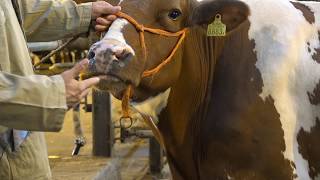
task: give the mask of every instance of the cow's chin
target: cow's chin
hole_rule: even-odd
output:
[[[118,99],[122,99],[122,97],[125,91],[128,86],[124,81],[116,77],[107,75],[102,75],[104,76],[99,76],[100,80],[100,82],[97,86],[96,84],[96,88],[103,91],[107,91],[111,93],[112,95]]]
[[[129,84],[122,80],[116,77],[112,76],[108,76],[104,75],[105,76],[99,76],[100,78],[100,83],[95,87],[98,89],[103,91],[107,91],[111,93],[114,97],[120,100],[121,100]],[[133,87],[133,93],[131,97],[131,101],[137,103],[142,102],[147,99],[151,96],[153,96],[153,94],[152,94],[144,89],[145,88]]]

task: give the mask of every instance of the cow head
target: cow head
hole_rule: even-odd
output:
[[[89,51],[89,58],[91,63],[90,70],[101,77],[101,82],[98,86],[99,89],[110,91],[116,98],[121,98],[124,91],[129,83],[134,86],[134,92],[132,99],[136,101],[141,101],[167,89],[178,79],[183,61],[183,47],[180,47],[174,56],[172,61],[161,69],[160,72],[150,77],[142,78],[143,72],[155,67],[168,56],[177,43],[179,37],[165,37],[145,32],[145,41],[147,53],[147,58],[143,58],[143,53],[139,38],[139,34],[134,26],[124,19],[120,18],[115,20],[102,40],[94,44]],[[222,14],[222,22],[226,24],[228,33],[234,29],[246,19],[249,13],[247,6],[243,2],[236,0],[217,0],[200,2],[189,0],[123,0],[121,3],[122,11],[128,14],[138,22],[146,27],[156,28],[172,32],[176,32],[185,28],[192,28],[196,26],[202,31],[205,37],[207,25],[212,22],[217,14]]]

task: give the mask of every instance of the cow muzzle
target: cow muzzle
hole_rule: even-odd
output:
[[[112,39],[102,39],[102,40],[92,45],[90,49],[88,54],[89,64],[89,72],[94,76],[99,76],[102,80],[107,81],[111,81],[118,82],[122,81],[126,83],[134,83],[132,82],[126,82],[131,80],[124,76],[122,72],[127,66],[134,56],[135,55],[133,49],[128,45],[116,40]]]

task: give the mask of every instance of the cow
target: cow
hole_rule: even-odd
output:
[[[129,85],[133,87],[131,99],[134,103],[149,101],[154,98],[165,97],[155,114],[159,120],[158,126],[163,136],[168,160],[172,173],[173,179],[209,179],[220,180],[231,179],[240,180],[244,179],[255,180],[320,179],[320,15],[320,3],[282,0],[210,0],[200,2],[192,0],[122,0],[121,2],[114,0],[113,4],[121,4],[123,11],[145,27],[156,28],[172,32],[176,32],[188,28],[186,38],[169,63],[152,76],[144,77],[144,71],[154,68],[164,60],[176,46],[179,37],[167,37],[145,32],[146,55],[139,40],[139,34],[136,29],[127,19],[119,18],[112,24],[102,40],[94,44],[89,51],[90,70],[102,79],[97,88],[110,91],[115,97],[121,99]],[[226,29],[226,36],[207,36],[208,25],[220,18]]]

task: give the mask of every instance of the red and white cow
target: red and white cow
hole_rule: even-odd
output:
[[[120,18],[115,21],[103,39],[92,46],[90,53],[92,71],[100,75],[103,80],[98,87],[111,91],[116,97],[121,98],[128,84],[134,86],[132,101],[139,102],[161,95],[166,97],[155,115],[160,119],[159,127],[164,137],[169,162],[174,179],[271,179],[275,180],[296,179],[306,180],[311,179],[320,179],[320,6],[320,2],[303,2],[283,0],[215,0],[198,2],[190,0],[123,0],[121,4],[124,12],[128,14],[145,26],[175,32],[187,27],[188,33],[183,45],[175,55],[173,60],[152,77],[142,78],[143,72],[160,64],[162,59],[166,58],[179,38],[159,36],[145,32],[147,58],[144,59],[136,28],[125,19]],[[218,13],[222,16],[222,21],[227,27],[227,37],[208,37],[206,33],[208,24],[212,23]],[[114,0],[114,4],[120,3]]]

